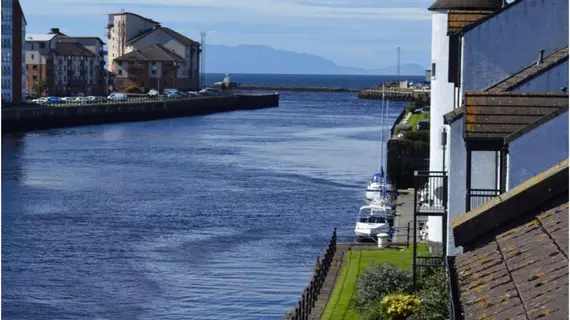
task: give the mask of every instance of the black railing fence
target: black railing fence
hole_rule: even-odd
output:
[[[471,189],[468,194],[469,198],[470,208],[468,209],[472,209],[484,204],[500,194],[500,190],[496,189]]]
[[[329,270],[336,250],[337,241],[336,228],[335,228],[323,255],[322,257],[317,258],[312,280],[304,290],[302,295],[299,301],[295,307],[286,317],[286,319],[301,320],[307,320],[313,308]]]

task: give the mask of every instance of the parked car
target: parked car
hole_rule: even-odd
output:
[[[146,94],[150,97],[157,97],[161,94],[160,93],[159,91],[155,89],[152,89]]]
[[[85,104],[89,103],[89,100],[87,98],[83,97],[77,97],[76,99],[75,97],[75,102],[79,104]]]
[[[186,93],[189,95],[187,96],[192,97],[198,97],[199,95],[199,93],[198,92],[190,91]]]
[[[88,96],[87,99],[89,103],[102,103],[106,102],[106,101],[105,97],[93,96]]]
[[[50,105],[55,104],[60,104],[64,102],[63,100],[59,98],[54,96],[49,96],[51,97],[47,97],[46,101],[42,104]]]
[[[26,93],[25,98],[25,100],[31,100],[38,99],[40,96],[38,94]]]
[[[108,100],[115,101],[127,101],[128,99],[128,95],[125,93],[120,93],[112,92],[107,98]]]
[[[418,121],[416,129],[418,130],[429,129],[430,129],[430,124],[429,120],[422,120]]]
[[[40,97],[36,99],[34,99],[33,98],[32,103],[37,104],[44,104],[47,100],[49,98],[45,97]]]
[[[66,103],[76,102],[74,101],[76,101],[76,97],[65,97],[61,98],[62,101]]]
[[[165,92],[164,94],[167,99],[177,99],[185,97],[179,92],[171,91],[173,92]]]
[[[197,93],[201,96],[217,96],[222,95],[222,91],[214,88],[206,88],[201,90]]]

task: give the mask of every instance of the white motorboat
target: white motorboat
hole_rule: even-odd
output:
[[[384,178],[383,173],[374,174],[371,180],[368,184],[366,190],[366,199],[372,202],[375,198],[382,197],[383,190],[386,189],[386,193],[395,194],[396,192],[395,188],[389,179],[389,177]]]
[[[393,211],[395,211],[397,206],[397,202],[395,198],[393,196],[386,194],[387,195],[383,195],[377,196],[372,200],[368,203],[372,206],[385,206],[389,208]]]
[[[390,231],[390,226],[388,222],[389,208],[382,208],[374,206],[364,206],[360,208],[360,209],[355,228],[354,230],[357,238],[362,239],[376,239],[379,233],[384,233],[388,234]]]

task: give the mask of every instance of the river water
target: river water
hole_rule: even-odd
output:
[[[316,257],[322,253],[334,227],[339,228],[339,235],[351,235],[358,208],[363,205],[365,182],[379,166],[380,142],[380,101],[357,100],[354,93],[282,93],[280,108],[225,113],[206,116],[39,131],[23,135],[2,137],[2,317],[13,319],[278,319],[294,305],[310,280]],[[391,106],[389,125],[406,104],[393,102]]]

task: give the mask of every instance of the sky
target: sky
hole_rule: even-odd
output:
[[[435,0],[159,0],[20,0],[28,23],[26,33],[47,33],[50,28],[58,28],[65,34],[77,36],[99,36],[103,41],[107,41],[104,28],[107,22],[107,13],[125,11],[135,13],[150,18],[195,40],[200,42],[200,31],[207,31],[206,43],[230,45],[249,44],[266,45],[278,49],[313,54],[332,60],[339,65],[372,69],[394,66],[397,62],[397,47],[401,46],[401,63],[415,63],[428,68],[431,58],[431,14],[427,9]]]

